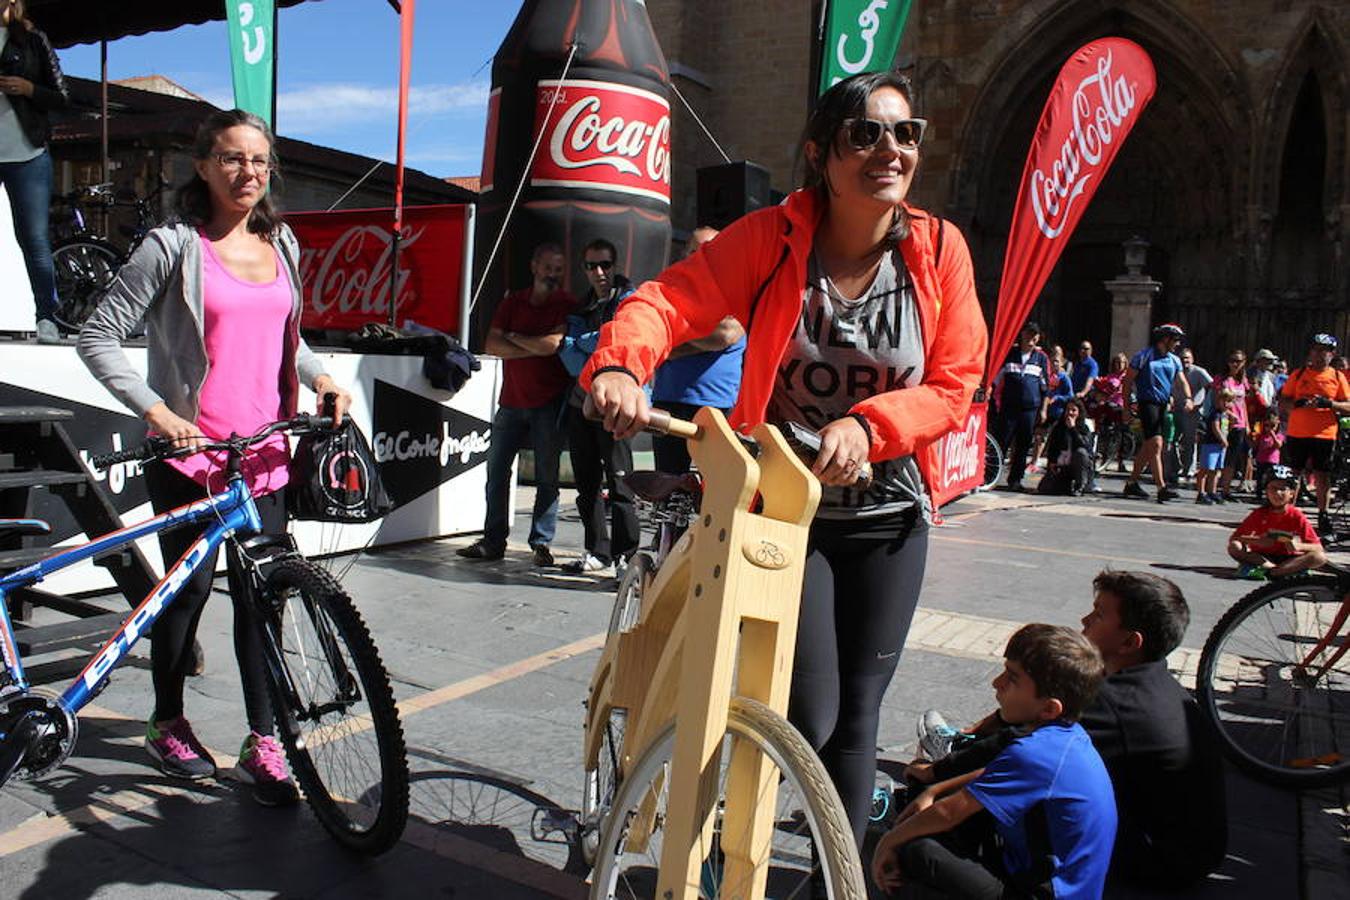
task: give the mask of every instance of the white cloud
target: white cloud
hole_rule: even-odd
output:
[[[397,110],[398,88],[350,83],[327,83],[311,85],[281,92],[278,98],[278,118],[282,133],[299,137],[324,134],[366,123],[393,122]],[[455,84],[421,85],[411,87],[409,105],[410,130],[429,117],[485,110],[489,89],[486,80]]]

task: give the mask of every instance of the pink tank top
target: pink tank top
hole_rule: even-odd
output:
[[[281,417],[281,373],[287,324],[292,311],[292,291],[289,277],[281,258],[276,258],[277,278],[264,284],[237,279],[222,263],[208,239],[198,231],[202,255],[203,323],[208,372],[200,393],[198,427],[208,438],[223,439],[234,433],[245,437]],[[288,481],[289,450],[285,436],[279,434],[256,446],[242,464],[243,473],[254,495],[262,495],[282,489]],[[168,462],[179,471],[216,493],[225,484],[224,453],[210,452]]]

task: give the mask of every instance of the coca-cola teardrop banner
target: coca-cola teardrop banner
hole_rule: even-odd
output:
[[[650,91],[610,82],[568,79],[558,92],[558,80],[543,80],[538,83],[534,136],[546,129],[531,171],[532,187],[559,187],[599,189],[644,197],[670,203],[670,112],[666,99]],[[552,102],[555,92],[559,93],[556,104]]]
[[[286,216],[302,247],[299,267],[302,284],[302,326],[306,328],[354,331],[371,322],[387,322],[392,239],[389,224],[393,212],[388,209],[292,213]],[[458,334],[467,206],[446,204],[405,208],[398,265],[396,323],[409,319],[449,334]]]
[[[998,297],[995,326],[990,346],[985,381],[990,384],[1067,242],[1141,112],[1155,94],[1155,70],[1147,53],[1138,45],[1123,38],[1105,38],[1091,42],[1075,52],[1061,70],[1049,96],[1033,138],[1015,204]]]

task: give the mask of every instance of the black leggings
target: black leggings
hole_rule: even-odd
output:
[[[889,540],[872,528],[866,534],[850,533],[835,525],[818,521],[812,528],[806,563],[788,717],[818,752],[838,791],[860,847],[868,821],[876,771],[876,742],[881,701],[893,675],[917,605],[926,562],[927,527],[915,511],[894,518]]]
[[[192,646],[203,610],[212,588],[217,554],[210,554],[151,628],[151,662],[155,699],[154,721],[167,721],[183,714],[184,686],[192,661]],[[267,686],[261,640],[243,603],[243,571],[227,544],[227,579],[234,604],[234,643],[243,689],[248,726],[261,735],[273,734],[273,708]],[[145,467],[146,485],[156,515],[203,498],[207,495],[205,488],[162,462],[152,462]],[[159,541],[166,571],[206,529],[205,525],[187,527],[159,533]],[[283,491],[255,498],[265,534],[285,534],[287,521]]]

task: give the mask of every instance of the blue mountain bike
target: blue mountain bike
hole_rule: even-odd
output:
[[[261,521],[250,490],[240,473],[240,462],[250,447],[279,432],[303,433],[332,427],[332,418],[305,415],[268,425],[252,436],[207,444],[205,449],[227,452],[227,484],[222,492],[66,550],[0,578],[0,780],[41,777],[65,762],[77,738],[77,713],[105,687],[111,672],[164,611],[208,555],[222,546],[242,562],[254,626],[260,630],[279,734],[298,783],[323,827],[345,848],[373,855],[389,849],[403,833],[409,809],[409,776],[404,739],[388,676],[367,628],[351,600],[332,576],[300,555],[289,536],[261,536]],[[6,602],[9,593],[77,563],[112,553],[139,539],[168,529],[206,522],[207,528],[59,696],[32,687],[25,676]],[[184,455],[163,441],[93,458],[94,467]],[[41,520],[0,520],[0,533],[43,534],[51,529]]]

